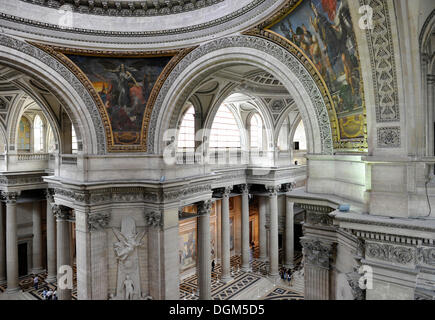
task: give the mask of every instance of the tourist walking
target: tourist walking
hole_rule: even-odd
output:
[[[36,275],[33,280],[34,288],[36,290],[38,290],[39,280],[38,276]]]

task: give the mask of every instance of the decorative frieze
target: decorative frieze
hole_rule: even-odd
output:
[[[428,248],[422,247],[418,247],[416,253],[416,258],[418,263],[427,265],[435,267],[435,249],[434,247]]]
[[[311,225],[333,226],[333,218],[328,215],[330,214],[326,213],[321,213],[313,211],[306,211],[305,220],[305,222]]]
[[[405,265],[414,262],[415,253],[415,249],[409,247],[399,246],[395,246],[387,244],[373,243],[367,243],[365,248],[366,256],[367,257],[386,261]]]
[[[401,129],[398,125],[397,127],[388,127],[378,128],[377,131],[378,147],[381,148],[400,148],[401,144],[401,139],[400,135],[401,133]]]

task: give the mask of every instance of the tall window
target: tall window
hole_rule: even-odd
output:
[[[306,136],[305,133],[304,125],[302,121],[301,120],[295,132],[293,141],[299,143],[299,149],[302,150],[307,150]]]
[[[241,148],[241,133],[240,129],[237,124],[236,120],[232,112],[228,108],[227,106],[223,105],[219,109],[215,116],[213,124],[211,129],[210,136],[210,143],[209,147],[217,149],[230,148]]]
[[[76,133],[73,125],[71,126],[72,134],[72,154],[77,153],[78,147]]]
[[[18,141],[18,150],[21,151],[30,151],[30,142],[31,126],[29,121],[24,117],[22,117],[19,124]]]
[[[187,111],[184,116],[180,126],[178,137],[178,143],[177,147],[179,153],[184,151],[189,152],[195,152],[195,125],[194,114],[195,114],[193,105]]]
[[[44,144],[43,124],[43,123],[39,115],[36,115],[35,119],[34,120],[34,126],[33,130],[34,134],[34,153],[43,152]]]
[[[262,149],[263,145],[263,123],[261,117],[257,114],[256,114],[252,116],[250,123],[250,144],[251,148],[256,149]]]

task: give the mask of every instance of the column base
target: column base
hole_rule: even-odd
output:
[[[268,277],[268,278],[272,280],[273,281],[280,279],[280,278],[279,274],[270,274],[269,272]]]
[[[18,287],[14,288],[7,288],[6,291],[7,294],[12,294],[16,293],[20,291],[20,288]]]
[[[267,262],[268,261],[268,257],[267,256],[263,257],[260,256],[257,260],[258,260],[262,262]]]
[[[0,280],[0,285],[5,285],[7,283],[7,279],[5,278],[1,279]]]
[[[223,278],[222,276],[220,280],[226,284],[234,280],[231,276],[224,276]]]
[[[57,276],[46,276],[48,277],[44,280],[49,283],[53,283],[57,281]]]
[[[38,274],[46,272],[44,271],[46,270],[41,267],[37,267],[39,268],[33,268],[31,272],[34,274]]]
[[[242,266],[240,270],[243,272],[252,272],[252,268],[248,265],[249,266]]]
[[[283,267],[287,269],[294,269],[294,264],[284,264]]]

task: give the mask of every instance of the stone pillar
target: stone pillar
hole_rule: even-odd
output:
[[[222,243],[221,248],[222,252],[221,263],[222,270],[221,279],[223,282],[227,283],[233,280],[231,276],[230,255],[230,230],[229,207],[229,195],[233,187],[226,187],[224,191],[222,201],[221,236]]]
[[[219,200],[215,202],[216,209],[217,227],[217,252],[216,257],[217,263],[221,263],[221,228],[222,206],[222,201]]]
[[[57,220],[57,261],[58,259],[57,272],[58,286],[57,290],[58,300],[71,300],[72,296],[72,289],[63,289],[60,287],[61,277],[65,274],[60,272],[62,266],[70,266],[72,271],[72,264],[70,252],[70,221],[71,217],[70,214],[70,209],[64,206],[54,205],[53,208],[53,212],[55,213]]]
[[[241,188],[242,194],[242,204],[241,231],[242,241],[241,246],[242,250],[242,263],[241,270],[245,272],[251,271],[250,262],[250,254],[249,231],[249,189],[248,185],[244,184]]]
[[[266,219],[266,209],[267,207],[266,198],[260,195],[259,200],[259,260],[264,261],[268,260],[267,259],[267,240]]]
[[[212,203],[211,199],[198,205],[198,215],[199,213],[198,222],[198,250],[199,272],[198,276],[199,294],[199,300],[211,300],[211,265],[210,228],[210,214]]]
[[[18,255],[17,232],[17,205],[16,205],[18,194],[17,192],[4,192],[2,194],[6,201],[6,259],[7,281],[7,293],[14,293],[19,291],[18,276]]]
[[[46,222],[47,244],[47,276],[46,281],[50,283],[55,282],[57,277],[56,260],[56,223],[52,208],[52,204],[54,203],[53,194],[51,190],[47,190],[46,193],[47,202],[46,215]]]
[[[0,202],[0,284],[5,284],[6,282],[6,238],[5,217],[5,211],[3,202]]]
[[[278,271],[279,263],[279,248],[278,225],[278,199],[277,194],[280,186],[268,186],[267,188],[269,191],[270,215],[270,249],[269,256],[270,254],[269,262],[270,260],[269,269],[269,273],[270,277],[275,278],[279,277],[279,269]]]
[[[319,239],[305,238],[301,238],[301,243],[303,247],[304,261],[305,295],[305,300],[330,300],[330,259],[332,256],[335,245],[334,243],[322,242]]]
[[[290,201],[290,200],[286,198],[286,209],[285,232],[285,268],[294,268],[294,203]]]
[[[37,274],[43,272],[42,263],[42,236],[41,213],[41,203],[38,201],[34,201],[33,204],[32,216],[33,224],[33,236],[32,263],[33,261],[32,273]]]

